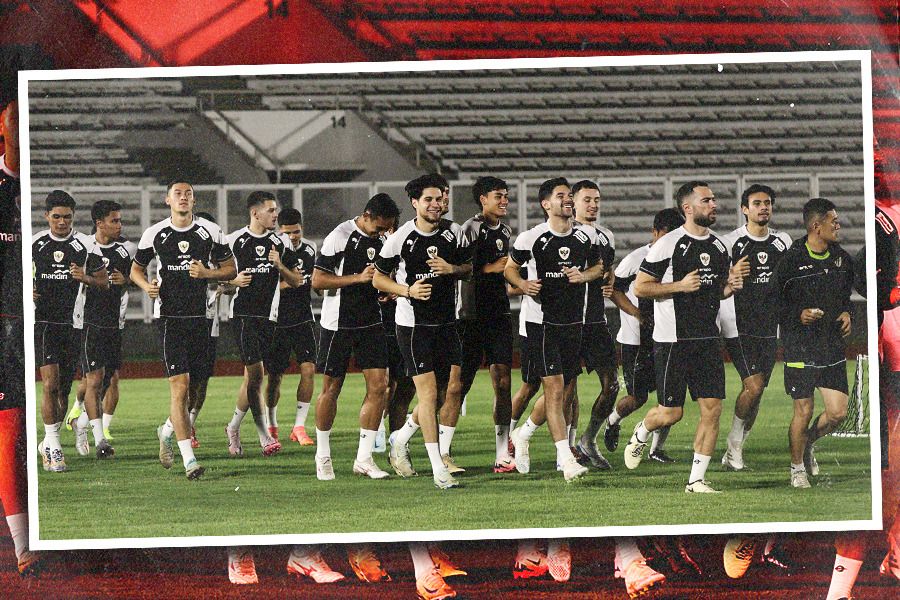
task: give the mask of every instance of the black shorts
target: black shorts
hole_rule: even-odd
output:
[[[320,342],[318,350],[317,371],[334,378],[340,378],[345,376],[349,365],[349,361],[352,353],[356,366],[361,370],[387,368],[387,361],[386,338],[381,322],[370,326],[351,329],[340,329],[333,331],[322,327]]]
[[[0,372],[0,410],[16,409],[25,407],[25,402],[24,331],[23,319],[19,317],[0,317]]]
[[[64,324],[41,322],[36,322],[34,333],[36,366],[40,367],[55,364],[59,365],[61,372],[67,368],[73,372],[79,355],[79,346],[80,330],[76,331],[71,324]]]
[[[535,374],[541,378],[562,375],[566,384],[576,378],[581,372],[581,365],[579,353],[581,345],[582,324],[561,325],[526,322],[526,328],[530,353],[534,366]]]
[[[459,320],[458,326],[462,349],[461,364],[464,373],[468,370],[475,371],[483,365],[503,364],[508,366],[512,365],[512,330],[509,315],[499,315],[494,319],[489,321],[475,320]]]
[[[387,352],[389,376],[392,381],[394,381],[404,377],[408,377],[404,358],[397,341],[396,332],[396,325],[391,333],[385,332],[387,347]]]
[[[654,361],[654,354],[652,346],[621,344],[622,366],[622,372],[628,394],[642,401],[646,401],[650,393],[656,390],[656,385]]]
[[[268,370],[268,364],[275,327],[275,323],[266,317],[256,317],[238,316],[231,320],[233,332],[238,346],[242,362],[246,366],[262,362]]]
[[[658,402],[663,407],[683,407],[688,389],[694,401],[700,398],[716,398],[723,399],[725,395],[725,384],[724,363],[718,338],[687,340],[672,343],[654,342],[654,356]]]
[[[207,353],[197,349],[206,348],[208,343],[208,321],[204,316],[183,318],[167,317],[162,317],[157,320],[157,327],[161,345],[164,365],[168,378],[187,373],[196,377],[203,372],[204,363],[207,359]]]
[[[762,374],[767,385],[774,367],[777,348],[777,338],[766,338],[743,335],[733,338],[725,338],[725,345],[734,365],[742,380],[757,374]]]
[[[207,343],[204,358],[198,370],[192,374],[195,378],[200,379],[207,380],[212,377],[214,373],[217,354],[218,336],[212,336],[213,320],[207,318]]]
[[[315,363],[317,355],[317,346],[314,320],[302,323],[288,327],[276,327],[271,343],[269,361],[267,367],[271,373],[281,375],[289,368],[291,356],[295,356],[297,363],[301,364],[307,362]]]
[[[795,400],[812,398],[816,388],[822,388],[835,390],[848,395],[848,381],[846,367],[846,361],[841,361],[836,364],[824,367],[803,366],[802,363],[795,363],[785,362],[784,369],[784,378],[785,392]]]
[[[592,323],[583,325],[581,341],[580,354],[587,372],[599,371],[604,368],[615,370],[616,365],[616,358],[614,342],[606,323]]]
[[[117,328],[107,328],[99,327],[88,324],[84,324],[80,346],[79,365],[82,373],[86,374],[104,368],[109,375],[121,367],[121,343],[122,339],[121,330]]]
[[[533,386],[538,386],[542,383],[540,377],[537,375],[535,366],[531,355],[530,344],[526,336],[520,336],[521,344],[520,354],[521,372],[521,378],[523,383]]]
[[[405,362],[407,374],[413,376],[434,372],[439,381],[443,381],[449,377],[450,366],[461,364],[461,344],[455,323],[451,324],[433,326],[419,325],[412,327],[397,325],[397,341]]]

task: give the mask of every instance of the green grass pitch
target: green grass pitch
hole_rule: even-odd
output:
[[[609,456],[613,471],[592,471],[581,481],[567,485],[555,468],[555,451],[545,426],[536,433],[531,444],[531,474],[493,474],[494,440],[488,372],[479,373],[454,437],[454,456],[468,471],[459,478],[464,487],[441,492],[433,486],[421,433],[409,444],[419,478],[373,481],[352,475],[358,435],[358,410],[363,391],[362,375],[347,376],[331,441],[337,480],[321,483],[315,478],[314,447],[300,447],[287,439],[294,417],[293,393],[299,376],[286,376],[278,415],[285,449],[269,459],[260,454],[252,421],[248,415],[242,429],[245,457],[229,458],[224,428],[233,411],[239,378],[214,377],[196,428],[201,447],[195,452],[207,471],[201,481],[187,481],[177,455],[175,467],[168,471],[159,466],[156,427],[167,417],[168,387],[166,380],[126,380],[121,383],[121,399],[112,428],[116,457],[101,463],[93,455],[78,457],[71,432],[62,431],[68,473],[46,473],[38,466],[40,539],[125,538],[432,530],[771,522],[870,519],[872,502],[869,438],[825,438],[816,445],[822,473],[807,491],[790,488],[787,432],[792,402],[784,395],[780,363],[766,392],[759,418],[746,444],[744,455],[750,469],[740,473],[725,472],[720,462],[740,380],[731,365],[726,365],[728,397],[724,403],[718,445],[707,477],[723,495],[689,495],[684,492],[697,416],[696,404],[688,401],[683,421],[672,429],[666,448],[679,462],[666,466],[647,460],[635,471],[625,470],[621,452],[638,417],[633,415],[624,421],[619,451]],[[594,374],[584,374],[579,382],[583,430],[599,384]],[[390,471],[386,455],[376,453],[376,462]],[[314,436],[314,410],[307,420],[308,431]],[[656,403],[653,395],[640,414]],[[852,382],[853,364],[847,365]],[[520,383],[515,371],[514,388]]]

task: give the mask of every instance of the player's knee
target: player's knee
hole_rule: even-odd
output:
[[[748,379],[743,382],[744,389],[747,394],[754,399],[758,400],[761,396],[764,390],[764,385],[760,382],[753,379]]]
[[[846,418],[847,414],[847,407],[835,407],[830,410],[826,410],[826,417],[831,425],[836,425],[842,422]]]

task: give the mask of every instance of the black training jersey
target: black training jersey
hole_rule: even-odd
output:
[[[208,280],[191,278],[189,272],[191,262],[195,260],[207,265],[211,263],[216,265],[231,258],[232,253],[220,228],[214,223],[205,219],[195,217],[192,223],[184,228],[176,228],[169,217],[145,230],[140,240],[133,262],[145,268],[155,257],[160,265],[157,276],[160,292],[154,304],[154,317],[205,317],[207,312],[206,305]]]
[[[462,229],[454,226],[452,222],[442,219],[435,230],[429,234],[417,229],[414,218],[403,225],[386,240],[375,267],[383,274],[389,275],[396,270],[395,278],[398,283],[409,286],[422,279],[432,286],[430,299],[426,301],[399,297],[395,316],[397,325],[411,327],[418,325],[442,325],[454,323],[456,319],[456,278],[452,276],[439,276],[433,273],[426,261],[439,256],[449,263],[459,265],[471,260],[467,248],[468,242],[462,233]]]
[[[482,215],[478,214],[465,222],[461,228],[468,243],[473,265],[473,272],[470,280],[462,282],[462,300],[459,318],[470,319],[492,320],[496,315],[510,315],[509,301],[506,291],[506,283],[502,273],[485,273],[481,272],[484,267],[508,255],[511,235],[511,228],[504,223],[499,223],[493,227],[486,223]]]
[[[80,284],[70,273],[70,265],[74,263],[84,268],[86,273],[91,274],[103,269],[103,264],[98,254],[92,254],[89,262],[87,248],[91,238],[75,231],[65,238],[59,238],[52,235],[48,229],[34,235],[32,246],[32,255],[34,278],[34,288],[38,295],[35,305],[35,321],[65,324],[73,324],[73,315]]]
[[[900,234],[900,215],[892,206],[876,202],[876,225],[875,229],[876,237],[876,269],[877,303],[879,311],[889,310],[900,306],[900,261]],[[878,319],[882,318],[881,311]]]
[[[617,337],[617,341],[622,344],[633,345],[652,345],[652,340],[654,317],[654,303],[652,299],[646,298],[638,298],[634,293],[634,284],[641,265],[649,252],[651,245],[649,244],[636,249],[624,257],[615,270],[615,289],[622,292],[639,309],[641,316],[640,321],[634,317],[620,310],[620,327]]]
[[[522,308],[527,322],[563,325],[583,323],[585,303],[585,284],[571,284],[562,269],[573,267],[584,270],[596,264],[601,259],[601,251],[595,228],[576,224],[566,233],[558,233],[551,230],[548,223],[543,223],[517,236],[510,256],[515,263],[527,267],[527,280],[540,280],[542,285],[540,293],[535,297],[523,295]]]
[[[21,218],[20,199],[21,195],[19,177],[7,168],[0,157],[0,319],[8,317],[21,318],[23,314],[22,303],[23,296]]]
[[[84,324],[105,328],[119,328],[121,323],[123,302],[123,298],[126,294],[124,285],[115,285],[110,282],[107,289],[80,284],[74,314],[74,327],[81,329]],[[115,270],[129,278],[132,255],[126,243],[115,241],[106,245],[100,245],[95,236],[89,236],[85,242],[90,257],[98,257],[109,275]]]
[[[750,273],[744,280],[742,289],[735,291],[733,297],[723,300],[722,319],[729,322],[723,325],[723,330],[732,330],[741,335],[756,337],[773,338],[777,336],[778,316],[779,308],[776,303],[770,284],[770,280],[778,264],[793,242],[788,234],[770,229],[768,236],[762,238],[751,235],[745,225],[722,237],[723,241],[731,252],[731,265],[735,264],[744,257],[748,257]]]
[[[302,238],[300,244],[293,251],[297,261],[295,269],[303,275],[304,279],[303,285],[293,288],[289,287],[281,289],[278,304],[277,327],[289,327],[313,320],[310,297],[312,287],[311,282],[316,256],[316,247],[314,243]]]
[[[375,262],[384,243],[384,237],[370,237],[357,227],[354,218],[339,225],[325,238],[314,268],[339,276],[346,276],[360,273]],[[320,323],[323,328],[333,330],[367,327],[381,322],[380,311],[377,300],[378,291],[368,282],[325,291],[320,319]]]
[[[776,269],[772,284],[780,310],[780,322],[785,362],[802,363],[806,366],[828,366],[844,360],[844,343],[837,318],[843,312],[854,313],[850,299],[854,279],[852,259],[838,244],[831,244],[823,255],[814,254],[806,246],[807,237],[796,240]],[[803,325],[800,320],[801,311],[808,308],[818,308],[825,312],[822,317],[809,325]]]
[[[667,298],[654,300],[654,327],[653,340],[659,342],[676,342],[681,340],[719,338],[717,319],[723,289],[727,282],[730,264],[729,254],[723,242],[711,232],[702,237],[693,236],[682,226],[668,233],[653,244],[641,266],[641,271],[648,274],[661,283],[677,282],[693,271],[698,271],[701,286],[697,291],[689,293],[677,293]]]
[[[251,275],[251,282],[245,287],[239,287],[232,298],[229,317],[261,317],[276,321],[280,294],[279,286],[280,271],[269,259],[270,252],[274,247],[286,268],[293,269],[298,263],[287,236],[269,230],[261,234],[255,234],[246,226],[226,236],[226,240],[235,258],[238,275],[243,272]]]
[[[584,322],[587,324],[606,323],[605,306],[605,300],[602,289],[608,282],[610,276],[606,275],[587,284],[587,295]],[[582,224],[586,227],[593,228],[596,232],[605,271],[611,272],[615,259],[614,237],[611,231],[604,226],[593,224]]]

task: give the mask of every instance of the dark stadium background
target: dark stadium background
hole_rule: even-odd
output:
[[[207,4],[158,0],[1,1],[0,54],[8,82],[17,68],[82,68],[528,57],[852,49],[873,50],[873,117],[885,173],[882,196],[900,201],[900,72],[898,65],[897,2],[883,1],[865,2],[727,0],[716,2],[680,2],[644,0],[625,3],[551,0],[515,1],[438,0],[426,3],[371,0],[350,3],[339,0],[266,0]],[[324,597],[413,597],[411,568],[402,546],[380,548],[388,568],[402,582],[375,587],[351,586],[325,591],[308,583],[296,586],[281,574],[284,549],[260,549],[258,561],[262,585],[236,591],[226,582],[224,549],[64,552],[44,579],[27,585],[15,580],[10,569],[0,579],[9,596],[100,597],[196,596],[228,597],[241,594],[262,597],[294,595]],[[467,581],[452,581],[461,594],[471,597],[624,597],[621,583],[611,578],[611,548],[576,547],[573,581],[562,588],[550,581],[518,586],[509,576],[514,550],[509,543],[484,543],[448,545],[448,550],[474,573]],[[667,585],[662,597],[824,597],[833,555],[828,534],[812,534],[793,538],[787,546],[798,560],[819,557],[802,576],[791,578],[774,575],[747,578],[736,583],[725,580],[720,567],[722,539],[695,538],[689,542],[712,576],[712,580]],[[876,547],[856,589],[858,598],[881,598],[892,593],[872,570],[884,554]],[[11,545],[4,545],[0,557],[5,564],[13,565]],[[86,519],[103,507],[86,502]]]

